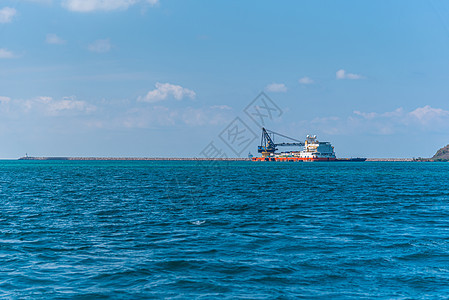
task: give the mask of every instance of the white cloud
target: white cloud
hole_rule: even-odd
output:
[[[181,117],[183,122],[187,125],[196,125],[201,126],[209,123],[210,119],[210,113],[200,108],[200,109],[191,108],[187,108],[183,113]]]
[[[161,83],[157,82],[156,85],[156,89],[150,91],[143,97],[139,97],[138,100],[139,101],[152,103],[164,100],[169,96],[173,96],[177,100],[181,100],[185,97],[190,97],[188,98],[194,99],[197,94],[193,91],[188,89],[181,86],[168,83]]]
[[[360,134],[381,135],[409,134],[412,132],[431,133],[442,132],[444,133],[449,131],[449,111],[439,108],[435,108],[428,105],[407,111],[402,108],[398,108],[394,110],[385,112],[368,112],[354,111],[353,114],[345,117],[328,117],[316,118],[310,121],[305,121],[300,125],[312,132],[320,132],[335,135],[355,135]]]
[[[366,119],[383,118],[398,118],[402,117],[406,115],[403,108],[401,107],[393,111],[386,112],[382,113],[371,112],[365,113],[367,112],[354,111],[353,113]]]
[[[298,81],[300,84],[309,85],[314,83],[314,82],[311,78],[307,77],[303,77],[298,80]]]
[[[414,123],[416,124],[427,125],[430,123],[435,123],[443,121],[441,120],[446,120],[449,126],[449,111],[439,108],[433,108],[428,105],[416,108],[415,110],[409,112],[405,112],[403,108],[399,108],[393,111],[381,113],[370,112],[366,113],[367,112],[354,111],[354,114],[362,117],[367,120],[381,120],[379,119],[388,120],[395,120],[403,124],[410,124]]]
[[[68,97],[64,97],[61,99],[54,99],[51,97],[42,96],[24,100],[20,99],[12,99],[8,97],[0,97],[0,103],[5,104],[7,107],[9,112],[14,113],[17,115],[23,115],[23,113],[32,113],[38,116],[52,116],[80,114],[89,114],[96,110],[95,106],[90,104],[85,101],[77,100],[75,96]]]
[[[353,111],[355,115],[362,117],[359,121],[359,125],[364,124],[362,127],[374,129],[373,132],[380,128],[383,130],[377,131],[384,134],[392,134],[403,128],[407,129],[407,131],[414,130],[438,131],[444,128],[446,131],[449,127],[449,111],[439,108],[433,108],[427,104],[426,106],[420,107],[408,112],[407,112],[402,108],[395,109],[397,110],[382,113]],[[349,118],[353,121],[357,119]]]
[[[133,108],[129,110],[123,115],[118,116],[116,120],[112,120],[109,124],[100,124],[100,126],[112,127],[141,128],[148,128],[156,126],[200,126],[209,125],[213,126],[220,125],[227,125],[235,116],[229,110],[213,109],[209,107],[204,107],[196,108],[192,107],[178,108],[174,109],[158,105],[141,108]]]
[[[0,9],[0,23],[8,23],[12,22],[13,17],[17,14],[17,11],[13,8],[7,7],[3,7],[5,8]]]
[[[121,9],[127,9],[131,5],[135,4],[137,0],[67,0],[63,2],[63,6],[67,9],[71,11],[80,12],[103,11],[107,11]]]
[[[372,119],[378,116],[378,114],[374,112],[367,113],[365,112],[361,112],[356,110],[356,111],[353,112],[353,113],[366,119]]]
[[[40,111],[47,115],[54,116],[60,115],[64,113],[90,113],[96,110],[96,107],[84,101],[77,100],[75,96],[68,97],[64,97],[60,100],[56,100],[51,97],[46,97],[42,96],[34,99],[28,100],[24,102],[24,106],[28,111],[33,110]]]
[[[7,103],[9,103],[11,100],[11,98],[3,96],[0,96],[0,104]]]
[[[26,0],[27,2],[31,2],[45,4],[51,4],[52,2],[52,0]]]
[[[141,109],[134,108],[127,111],[124,116],[118,116],[118,119],[110,124],[114,127],[139,128],[146,128],[157,125],[160,126],[172,126],[176,124],[176,120],[179,116],[177,111],[170,110],[169,108],[162,106],[154,106]]]
[[[365,78],[361,75],[352,73],[348,73],[343,69],[341,69],[336,72],[336,78],[339,79],[350,79],[355,80]]]
[[[229,111],[231,108],[225,105],[219,107],[201,108],[193,108],[189,107],[184,110],[181,115],[182,122],[187,125],[192,126],[215,125],[224,125],[231,121],[232,117],[233,117]]]
[[[449,117],[449,111],[444,110],[440,108],[432,108],[431,106],[427,105],[426,106],[418,108],[409,113],[410,116],[417,119],[420,123],[426,124],[432,121],[434,121],[441,118]]]
[[[398,118],[404,115],[404,109],[401,107],[393,111],[382,113],[384,114],[381,114],[382,117],[393,118]]]
[[[285,84],[281,83],[272,83],[268,85],[267,85],[265,89],[270,92],[286,92],[287,90],[287,88]]]
[[[63,7],[71,11],[78,12],[108,11],[117,10],[125,10],[129,7],[137,3],[142,2],[148,3],[152,6],[159,4],[159,0],[144,0],[146,1],[138,0],[64,0],[62,3]]]
[[[70,97],[65,97],[60,100],[56,100],[56,101],[51,98],[44,102],[47,106],[47,110],[50,115],[57,115],[64,111],[81,112],[86,113],[90,113],[96,110],[96,107],[84,101],[77,100],[74,96]]]
[[[216,105],[209,107],[212,109],[227,110],[232,110],[232,107],[231,107],[227,105]]]
[[[66,42],[66,41],[59,37],[55,34],[47,34],[46,39],[46,43],[51,44],[59,44],[59,45],[67,43]]]
[[[100,53],[105,53],[110,51],[112,47],[112,46],[109,39],[99,39],[101,40],[97,40],[88,46],[88,50],[93,52]]]
[[[16,56],[13,52],[8,50],[4,48],[0,48],[0,59],[2,59],[15,58]]]

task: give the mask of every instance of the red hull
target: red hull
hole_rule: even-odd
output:
[[[306,162],[321,161],[334,161],[337,159],[335,158],[309,158],[291,157],[254,157],[253,156],[252,161],[274,161],[299,162],[308,161]]]

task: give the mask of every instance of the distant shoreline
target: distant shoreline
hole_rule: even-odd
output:
[[[149,157],[22,157],[17,160],[43,161],[51,160],[52,161],[252,161],[248,158],[171,158]],[[369,162],[409,162],[424,161],[411,158],[367,158],[366,161]]]

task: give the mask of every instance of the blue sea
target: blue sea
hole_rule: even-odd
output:
[[[429,299],[449,296],[449,163],[372,162],[354,163],[348,162],[326,163],[151,161],[0,161],[0,298],[35,299],[160,299],[295,299],[352,299],[368,298]]]

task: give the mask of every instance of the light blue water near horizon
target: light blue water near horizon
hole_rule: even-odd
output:
[[[324,298],[437,298],[449,295],[449,163],[374,162],[354,163],[198,162],[172,161],[0,161],[0,297],[5,298],[231,298],[253,299]]]

